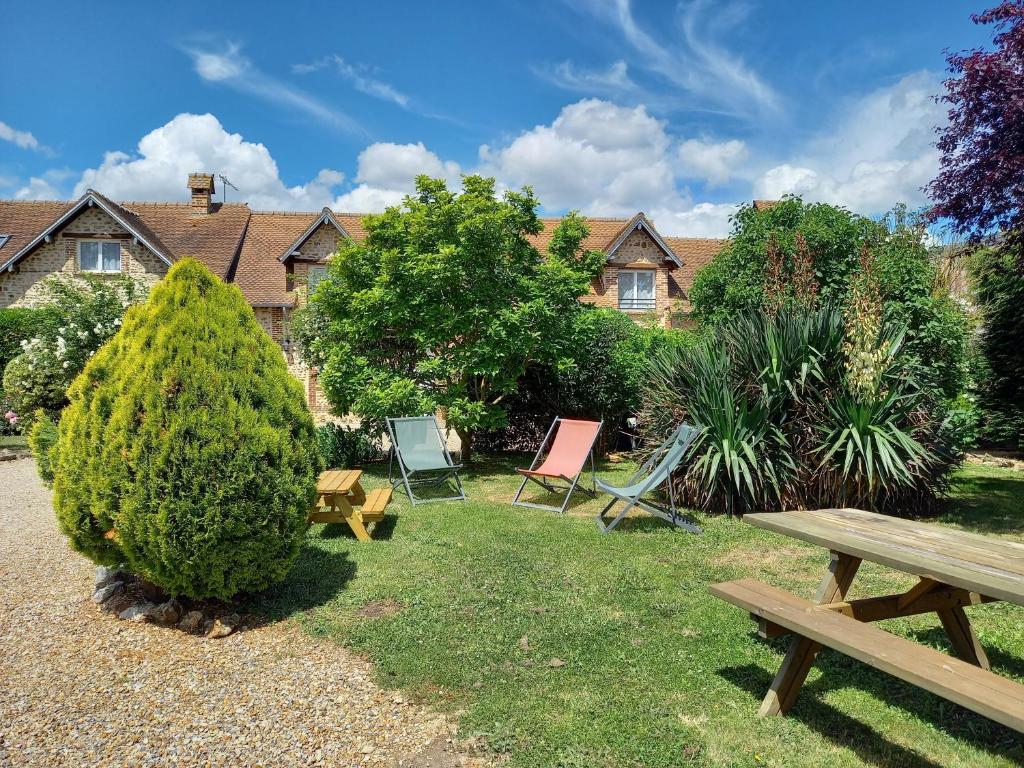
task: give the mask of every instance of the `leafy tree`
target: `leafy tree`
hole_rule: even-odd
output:
[[[974,281],[975,299],[982,319],[980,345],[981,357],[976,375],[978,395],[983,412],[982,437],[988,443],[1024,450],[1024,338],[1024,277],[1010,249],[993,247],[981,249],[972,255],[970,266]]]
[[[935,204],[930,214],[935,218],[949,218],[956,233],[970,236],[974,241],[998,229],[1013,233],[1024,230],[1024,41],[1024,0],[1008,0],[972,18],[975,23],[994,26],[994,50],[979,49],[947,55],[950,76],[944,83],[946,91],[938,100],[949,105],[949,121],[939,132],[938,148],[941,153],[941,171],[926,188]]]
[[[288,372],[281,350],[262,329],[238,288],[224,284],[195,259],[178,262],[153,290],[146,304],[129,309],[120,331],[93,356],[69,389],[70,402],[59,421],[57,447],[49,454],[54,478],[54,504],[60,526],[74,548],[101,564],[124,564],[172,594],[227,599],[241,591],[257,591],[283,578],[298,554],[320,464],[312,418],[306,407],[301,386]]]
[[[567,330],[604,258],[580,247],[588,231],[584,218],[572,213],[555,229],[544,259],[527,239],[542,229],[536,214],[538,203],[529,188],[495,197],[494,179],[466,176],[462,193],[450,192],[443,181],[421,176],[416,179],[416,194],[406,198],[403,204],[366,219],[367,237],[363,243],[343,245],[329,267],[328,279],[321,281],[295,332],[308,360],[319,368],[321,384],[336,413],[354,412],[378,430],[386,417],[429,412],[442,407],[462,441],[463,461],[470,461],[474,430],[501,427],[505,418],[503,403],[531,362],[555,363],[568,347]]]
[[[736,214],[731,239],[712,262],[697,272],[690,294],[695,316],[703,325],[714,326],[750,309],[811,306],[820,303],[844,307],[863,267],[862,252],[867,248],[878,277],[885,322],[907,328],[900,362],[912,369],[924,388],[940,399],[953,400],[965,387],[969,326],[964,312],[945,290],[938,286],[937,270],[924,243],[922,222],[898,207],[882,221],[874,221],[832,205],[807,203],[790,196],[769,209],[759,210],[747,205]]]

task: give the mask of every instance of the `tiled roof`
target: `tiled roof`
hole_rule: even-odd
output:
[[[90,189],[89,194],[108,207],[130,228],[170,260],[191,256],[199,257],[219,277],[227,279],[250,215],[249,206],[242,204],[215,205],[212,214],[195,215],[188,204],[132,202],[116,202]],[[0,263],[15,254],[50,226],[67,211],[82,202],[84,196],[76,201],[0,201],[0,234],[11,234],[12,238],[0,249]]]
[[[236,203],[214,204],[212,213],[196,215],[188,203],[120,203],[121,208],[130,212],[147,228],[154,233],[176,259],[192,256],[201,260],[217,275],[223,279],[228,277],[250,216],[248,205]]]
[[[621,218],[593,218],[587,217],[587,222],[590,228],[590,235],[583,241],[582,246],[585,250],[605,250],[614,241],[631,219]],[[539,234],[528,238],[537,250],[542,253],[546,253],[554,230],[563,219],[560,217],[541,217],[541,222],[544,228]]]
[[[92,191],[103,204],[107,205],[144,239],[173,259],[194,256],[202,260],[220,277],[236,282],[251,304],[269,306],[292,306],[296,295],[288,289],[286,265],[278,259],[321,216],[321,212],[251,212],[246,203],[214,204],[211,214],[196,215],[189,203],[114,202]],[[11,235],[11,239],[0,248],[0,263],[16,253],[83,199],[76,201],[0,201],[0,235]],[[727,241],[719,239],[664,237],[663,241],[683,263],[675,278],[681,285],[690,286],[696,270],[708,263]],[[607,251],[635,219],[586,217],[591,232],[582,244],[584,248]],[[364,214],[335,212],[336,221],[357,241],[365,240]],[[543,231],[529,239],[540,252],[547,252],[553,231],[562,218],[541,217]],[[761,206],[774,201],[755,201]]]
[[[664,240],[675,253],[683,265],[675,271],[674,278],[677,284],[685,291],[692,285],[694,276],[697,270],[709,263],[720,250],[729,242],[725,239],[709,238],[695,238],[665,237]]]
[[[251,216],[234,277],[234,281],[251,304],[258,305],[291,306],[295,300],[294,292],[288,290],[286,265],[279,260],[279,256],[307,230],[321,213],[255,212]]]
[[[35,238],[55,220],[74,205],[74,201],[24,201],[0,200],[0,235],[11,235],[10,239],[0,249],[0,263],[4,262]]]

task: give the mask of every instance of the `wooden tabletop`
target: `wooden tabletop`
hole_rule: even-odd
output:
[[[327,470],[319,476],[317,487],[317,492],[321,494],[330,493],[349,493],[359,480],[362,473],[362,470]]]
[[[924,577],[972,591],[982,595],[1024,605],[1024,543],[960,531],[943,526],[887,516],[855,509],[825,509],[821,510],[747,514],[743,519],[750,524],[917,576]]]

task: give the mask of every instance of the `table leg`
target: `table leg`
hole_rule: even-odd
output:
[[[351,488],[349,492],[349,500],[352,505],[356,506],[360,506],[364,504],[366,500],[366,494],[359,481],[357,481]]]
[[[956,653],[961,659],[989,671],[990,664],[986,654],[971,626],[963,608],[958,606],[939,609],[937,613],[944,629],[949,637]]]
[[[373,541],[363,522],[361,516],[358,512],[355,511],[346,518],[351,529],[359,542],[366,542]]]
[[[759,716],[784,714],[792,706],[821,647],[818,643],[798,636],[793,641],[781,666],[759,710]],[[818,605],[831,603],[844,599],[861,563],[861,559],[832,550],[828,572],[819,587],[816,599]]]

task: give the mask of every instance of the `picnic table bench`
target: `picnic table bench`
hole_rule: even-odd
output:
[[[816,511],[745,514],[745,522],[827,548],[831,554],[829,567],[813,602],[749,578],[711,586],[710,592],[750,612],[764,637],[795,636],[759,710],[760,715],[784,714],[792,706],[821,647],[827,646],[1024,733],[1024,685],[991,673],[988,658],[970,624],[964,608],[1001,600],[1024,606],[1024,544],[854,509],[825,509]],[[936,612],[958,659],[870,625],[877,620]],[[849,600],[845,598],[864,559],[918,577],[918,582],[904,593]]]
[[[317,486],[317,499],[307,518],[307,523],[347,523],[359,541],[372,541],[371,537],[365,526],[370,523],[376,523],[383,519],[385,509],[392,497],[392,490],[388,488],[374,490],[367,494],[360,484],[362,470],[327,470],[319,476]]]

